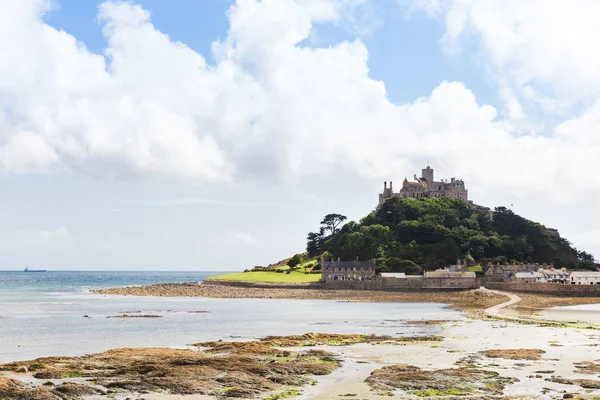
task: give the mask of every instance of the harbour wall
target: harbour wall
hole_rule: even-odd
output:
[[[414,277],[408,276],[405,278],[390,278],[380,277],[376,280],[370,281],[338,280],[326,281],[324,286],[328,289],[350,289],[373,290],[404,291],[418,291],[441,290],[465,290],[477,288],[481,286],[479,280],[475,278],[460,278],[438,277],[433,278],[429,277],[416,276]]]
[[[399,278],[380,278],[370,281],[346,280],[336,280],[324,282],[306,283],[271,283],[239,281],[207,280],[202,284],[253,288],[292,289],[327,289],[350,290],[370,290],[393,291],[404,291],[465,290],[479,288],[482,284],[481,280],[476,278],[453,278],[443,277],[427,278],[420,276],[415,277]]]
[[[226,286],[235,287],[258,288],[285,289],[321,289],[325,288],[324,282],[302,283],[278,283],[258,282],[238,281],[216,280],[206,280],[201,283],[208,285]]]
[[[547,294],[569,296],[578,296],[582,297],[589,296],[591,297],[600,296],[600,285],[575,285],[555,283],[531,283],[509,282],[486,282],[484,286],[488,289],[498,290],[512,292]]]

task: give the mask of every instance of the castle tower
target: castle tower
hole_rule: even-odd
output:
[[[431,186],[434,180],[434,170],[429,166],[428,166],[424,169],[422,169],[422,178],[425,180],[427,184]]]

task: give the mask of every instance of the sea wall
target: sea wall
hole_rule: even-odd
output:
[[[279,283],[257,282],[238,281],[218,280],[212,280],[210,279],[202,282],[207,285],[242,287],[253,288],[261,288],[284,289],[321,289],[325,287],[324,282],[304,283]]]
[[[202,283],[209,285],[254,288],[291,289],[343,289],[358,290],[411,291],[456,290],[466,290],[480,287],[479,281],[474,278],[425,278],[421,276],[401,278],[381,278],[371,281],[337,280],[324,282],[306,283],[275,283],[236,281],[218,280],[207,280]]]
[[[388,290],[411,291],[434,290],[466,290],[480,287],[476,278],[449,278],[445,277],[435,278],[427,278],[420,276],[408,276],[405,278],[390,278],[380,277],[376,280],[370,281],[336,280],[326,282],[324,286],[328,289],[350,289],[373,290]]]
[[[540,283],[498,282],[485,282],[485,288],[513,292],[535,293],[571,296],[600,296],[600,285],[574,285],[555,283]]]

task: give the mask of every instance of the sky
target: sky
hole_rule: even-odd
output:
[[[271,263],[304,250],[308,231],[316,231],[325,213],[341,213],[356,221],[374,209],[384,181],[395,181],[395,189],[429,163],[438,178],[462,178],[473,202],[491,207],[506,206],[523,216],[557,229],[578,248],[600,257],[600,121],[600,54],[595,48],[599,32],[600,2],[556,0],[297,0],[194,0],[162,1],[0,0],[0,269],[43,268],[57,270],[238,270]]]

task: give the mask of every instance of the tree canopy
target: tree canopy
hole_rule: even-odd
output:
[[[420,199],[402,198],[397,197],[388,200],[358,222],[351,221],[342,226],[347,217],[339,214],[329,214],[323,219],[319,232],[308,234],[307,252],[312,255],[328,252],[335,258],[339,257],[343,260],[376,260],[380,270],[414,273],[420,268],[433,269],[453,264],[459,259],[471,258],[478,263],[526,262],[551,263],[556,267],[591,268],[595,267],[593,256],[585,252],[580,252],[554,230],[519,216],[505,207],[498,207],[492,212],[482,207],[467,204],[461,200],[444,197]]]
[[[329,231],[331,235],[334,235],[339,225],[344,222],[348,218],[346,216],[339,214],[327,214],[321,222],[322,230]]]

